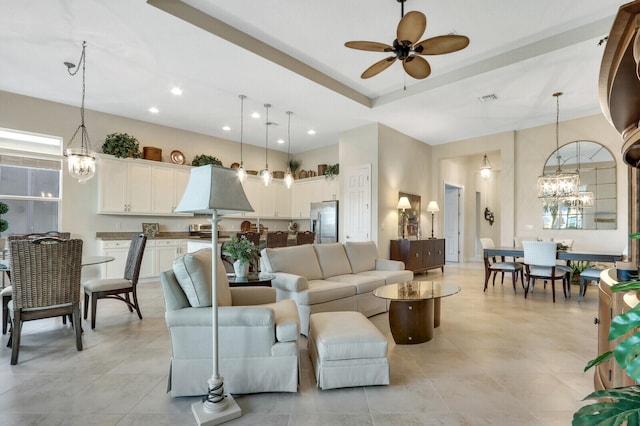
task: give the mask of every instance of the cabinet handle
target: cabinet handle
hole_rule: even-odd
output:
[[[426,253],[428,254],[426,255],[431,256],[431,252],[430,251]]]
[[[415,253],[415,257],[418,258],[420,257],[420,254],[419,253]]]
[[[599,318],[595,317],[597,318],[594,318],[594,324],[596,325],[600,324],[600,322]]]

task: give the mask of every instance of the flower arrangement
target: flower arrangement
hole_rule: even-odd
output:
[[[228,256],[236,260],[239,260],[243,262],[248,262],[252,265],[257,266],[258,258],[258,248],[244,236],[240,238],[234,236],[231,240],[223,244],[223,255]]]

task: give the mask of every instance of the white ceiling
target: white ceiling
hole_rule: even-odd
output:
[[[291,126],[291,151],[295,153],[337,143],[340,132],[376,121],[431,145],[555,122],[556,107],[553,92],[564,91],[560,104],[560,121],[599,113],[598,76],[603,47],[597,44],[608,32],[622,0],[519,0],[447,1],[407,0],[404,11],[419,10],[428,17],[424,38],[453,33],[469,36],[471,43],[465,50],[446,55],[425,57],[433,69],[428,79],[415,80],[405,75],[399,62],[371,79],[361,80],[359,75],[386,54],[344,48],[344,41],[367,40],[392,44],[401,12],[397,0],[261,0],[225,1],[195,0],[154,2],[182,10],[195,7],[192,17],[203,11],[208,32],[142,0],[24,0],[0,2],[0,89],[76,106],[80,105],[81,77],[70,78],[63,61],[78,62],[83,39],[87,41],[86,108],[238,141],[240,137],[240,94],[246,95],[245,112],[259,111],[262,119],[245,119],[244,142],[261,146],[265,144],[264,103],[272,104],[269,119],[281,125],[269,129],[269,147],[286,151],[287,144],[276,146],[275,139],[287,137],[287,111],[293,111]],[[498,100],[482,104],[477,97],[495,93]],[[173,96],[169,91],[175,84],[183,89],[183,96]],[[147,111],[152,105],[161,111],[156,115]],[[312,128],[318,133],[312,137],[305,132]],[[225,124],[233,128],[229,133],[221,130]],[[97,141],[105,135],[91,135]]]

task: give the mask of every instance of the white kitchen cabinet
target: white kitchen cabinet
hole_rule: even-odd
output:
[[[258,200],[256,214],[258,217],[265,218],[275,217],[275,188],[277,183],[273,182],[269,185],[265,187],[261,181],[261,186],[258,192]]]
[[[151,167],[143,163],[138,163],[124,159],[113,160],[105,158],[101,158],[99,170],[99,213],[139,213],[151,211]]]
[[[102,266],[102,278],[123,278],[128,252],[130,244],[130,240],[119,240],[115,241],[101,241],[101,255],[114,257],[114,261],[105,263]]]
[[[147,239],[143,256],[139,278],[147,278],[158,277],[161,272],[172,268],[174,259],[186,253],[187,243],[185,239]],[[100,243],[102,255],[114,257],[114,261],[103,264],[102,278],[123,278],[130,244],[130,240],[112,240],[110,241],[103,241]]]
[[[185,170],[172,167],[152,167],[152,208],[151,213],[158,214],[173,214],[184,193],[189,178],[190,170]],[[181,215],[190,215],[183,212]]]
[[[258,217],[259,203],[259,193],[264,187],[261,180],[254,176],[247,176],[242,184],[247,199],[251,205],[255,212],[243,212],[230,215],[228,217],[246,217],[253,218]]]
[[[292,209],[291,218],[309,218],[310,212],[311,194],[312,188],[313,190],[312,182],[308,181],[302,181],[298,182],[295,182],[292,188]]]
[[[155,249],[157,264],[157,275],[164,271],[172,269],[174,259],[181,256],[187,252],[187,244],[186,240],[170,239],[160,239],[155,241]]]
[[[292,213],[292,188],[288,189],[284,183],[285,182],[279,182],[274,185],[274,203],[275,205],[274,216],[278,218],[290,218]]]

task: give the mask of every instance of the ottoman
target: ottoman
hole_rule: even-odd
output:
[[[360,312],[345,311],[316,313],[310,316],[308,343],[309,351],[318,387],[322,389],[375,385],[389,385],[389,366],[387,358],[387,341],[380,331]]]

